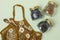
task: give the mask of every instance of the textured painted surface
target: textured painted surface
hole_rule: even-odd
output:
[[[39,31],[36,25],[41,21],[47,18],[50,18],[54,20],[54,26],[49,30],[45,33],[43,35],[42,40],[60,40],[60,26],[59,28],[60,24],[60,17],[59,19],[60,15],[60,0],[52,0],[56,2],[57,2],[58,6],[59,5],[57,9],[54,13],[55,13],[55,15],[51,17],[50,16],[46,16],[46,15],[41,19],[40,19],[33,21],[32,20],[30,14],[31,14],[29,8],[33,7],[37,5],[41,6],[42,10],[44,8],[49,0],[0,0],[0,31],[5,28],[8,24],[4,23],[3,20],[4,18],[8,18],[12,17],[12,8],[14,4],[22,4],[24,6],[25,10],[25,16],[28,21],[31,25],[36,31]],[[16,19],[20,21],[20,20],[24,19],[22,17],[22,14],[20,13],[22,13],[20,8],[16,8]],[[1,40],[1,37],[0,39]]]

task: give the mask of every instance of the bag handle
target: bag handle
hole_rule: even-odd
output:
[[[13,20],[15,20],[15,7],[17,6],[22,8],[23,19],[24,23],[26,26],[30,26],[30,25],[25,18],[24,11],[24,7],[23,6],[19,4],[15,4],[13,7]]]
[[[15,21],[15,7],[17,6],[22,8],[23,18],[24,19],[25,18],[24,15],[24,7],[22,5],[16,4],[13,6],[13,18]]]

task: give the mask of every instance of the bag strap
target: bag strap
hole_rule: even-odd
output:
[[[15,20],[15,7],[17,6],[22,8],[23,19],[24,23],[26,26],[30,26],[30,25],[27,21],[24,14],[24,7],[23,6],[19,4],[15,4],[13,7],[13,20]]]
[[[13,18],[15,21],[15,7],[17,6],[22,8],[23,18],[24,19],[25,18],[24,15],[24,7],[22,5],[16,4],[13,6]]]

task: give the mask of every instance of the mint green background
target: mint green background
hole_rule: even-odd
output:
[[[13,7],[13,5],[15,5],[15,4],[20,4],[23,5],[25,9],[25,16],[28,21],[30,23],[34,30],[36,31],[39,31],[39,29],[37,28],[37,26],[36,26],[40,21],[45,20],[46,18],[52,19],[54,21],[54,26],[49,30],[46,33],[43,33],[43,37],[42,37],[42,40],[60,40],[60,0],[52,0],[55,1],[58,5],[57,9],[55,11],[54,13],[56,14],[53,16],[51,18],[50,16],[47,16],[46,15],[42,19],[39,19],[34,21],[33,22],[30,15],[30,11],[29,8],[34,7],[34,6],[39,5],[43,9],[46,5],[48,3],[49,0],[0,0],[0,31],[5,28],[8,24],[4,23],[3,20],[4,18],[9,18],[12,17],[12,7]],[[19,21],[24,19],[22,18],[22,12],[21,12],[21,9],[19,7],[16,7],[16,19]],[[1,37],[0,37],[0,40],[1,40]],[[1,36],[1,35],[0,35]]]

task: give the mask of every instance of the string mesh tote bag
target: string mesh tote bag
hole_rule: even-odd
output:
[[[41,40],[42,36],[42,34],[43,33],[39,32],[34,31],[34,30],[31,26],[27,21],[24,14],[24,7],[23,6],[19,4],[15,4],[13,7],[13,18],[5,19],[4,18],[4,22],[10,24],[8,26],[1,31],[1,34],[2,40]],[[23,20],[21,21],[15,21],[15,7],[17,6],[22,8]]]

